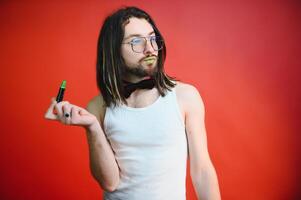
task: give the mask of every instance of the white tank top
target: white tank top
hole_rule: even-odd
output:
[[[186,177],[187,143],[184,121],[180,111],[174,87],[172,91],[168,91],[165,97],[159,96],[157,100],[152,104],[146,107],[140,108],[134,108],[123,105],[115,107],[107,107],[104,122],[104,130],[115,154],[115,157],[120,169],[120,182],[117,188],[114,192],[104,192],[104,200],[186,200],[186,190],[185,185]]]

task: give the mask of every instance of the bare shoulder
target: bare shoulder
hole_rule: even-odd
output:
[[[197,88],[194,86],[193,85],[181,82],[177,82],[176,86],[175,89],[176,87],[176,92],[177,96],[183,99],[189,99],[193,100],[190,98],[201,98],[200,94]]]
[[[95,115],[100,122],[103,122],[104,117],[105,113],[105,103],[101,94],[99,94],[91,99],[88,103],[86,108],[91,114]]]
[[[178,81],[175,87],[177,96],[177,98],[181,107],[186,111],[188,110],[192,110],[196,108],[203,108],[204,107],[202,98],[197,88],[194,86],[193,85],[181,82]]]

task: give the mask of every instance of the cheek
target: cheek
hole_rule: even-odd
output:
[[[131,48],[128,48],[125,47],[121,48],[121,56],[123,57],[125,64],[129,65],[134,64],[136,64],[139,60],[140,59],[139,55],[138,55],[134,52],[133,52]]]
[[[123,59],[127,57],[127,49],[122,46],[120,50],[122,52],[120,52]]]

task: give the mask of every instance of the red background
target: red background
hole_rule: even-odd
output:
[[[298,147],[300,143],[300,60],[301,4],[296,1],[194,1],[162,1],[154,2],[137,0],[127,1],[69,1],[27,1],[1,1],[0,5],[1,35],[0,39],[1,89],[1,98],[0,181],[0,199],[62,199],[101,199],[101,190],[90,174],[88,163],[88,149],[84,130],[78,127],[67,127],[58,123],[44,120],[43,116],[50,102],[50,97],[55,96],[62,79],[67,80],[66,99],[75,104],[85,106],[91,97],[98,94],[95,79],[96,45],[99,30],[105,16],[122,5],[135,5],[144,9],[152,15],[165,38],[167,46],[166,71],[181,80],[195,85],[199,90],[204,100],[206,108],[206,122],[209,151],[217,172],[222,196],[224,200],[290,200],[301,199],[300,190],[300,160]],[[190,179],[187,178],[187,200],[196,199]]]

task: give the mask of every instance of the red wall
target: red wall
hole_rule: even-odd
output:
[[[271,3],[260,1],[243,1],[227,3],[220,1],[159,1],[151,3],[147,1],[116,1],[57,1],[33,2],[2,1],[0,5],[1,35],[0,39],[1,97],[0,181],[0,199],[58,199],[101,199],[101,191],[89,172],[87,143],[84,132],[81,128],[64,126],[58,123],[44,120],[43,116],[52,96],[56,95],[59,85],[63,79],[67,79],[66,99],[75,104],[85,106],[90,98],[98,93],[95,80],[96,43],[101,24],[105,16],[122,5],[135,5],[144,9],[151,14],[165,37],[168,52],[166,66],[167,72],[183,81],[195,85],[203,96],[206,108],[206,120],[209,151],[217,172],[223,200],[282,200],[301,199],[300,190],[300,154],[298,148],[300,144],[300,80],[300,5],[297,1],[275,1]],[[195,199],[190,179],[187,181],[188,200]]]

